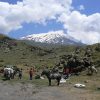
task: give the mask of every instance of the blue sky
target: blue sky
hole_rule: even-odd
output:
[[[11,4],[16,4],[18,2],[16,1],[21,1],[23,0],[0,0],[2,2],[7,2]]]
[[[95,43],[100,40],[99,39],[100,34],[99,33],[99,25],[100,19],[99,21],[100,13],[100,0],[58,0],[52,0],[52,3],[50,0],[46,0],[48,1],[46,3],[45,0],[4,0],[0,0],[0,8],[2,8],[0,11],[0,22],[1,20],[0,33],[8,34],[7,35],[14,38],[18,38],[29,35],[30,34],[47,33],[51,31],[57,31],[62,30],[69,35],[77,39],[87,43],[92,43],[91,41],[91,37],[95,37],[93,39],[93,43]],[[55,10],[52,9],[56,8],[55,9]],[[47,7],[50,6],[52,7]],[[22,10],[25,9],[27,10]],[[40,12],[40,16],[39,14]],[[94,26],[93,24],[94,22]]]
[[[98,12],[100,12],[100,0],[73,0],[73,4],[72,5],[77,9],[79,5],[83,5],[85,8],[86,9],[80,12],[83,13],[84,13],[88,15]]]
[[[20,29],[16,31],[12,31],[9,33],[9,37],[10,36],[14,38],[18,38],[29,35],[30,34],[35,34],[42,33],[46,33],[53,30],[54,31],[60,30],[64,30],[63,25],[61,23],[54,21],[56,20],[50,20],[52,21],[48,21],[46,24],[46,25],[39,24],[29,23],[28,24],[26,23],[23,24],[23,28]],[[20,34],[17,34],[18,33]]]

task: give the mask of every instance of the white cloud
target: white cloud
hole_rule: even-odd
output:
[[[47,20],[56,19],[57,17],[58,16],[63,12],[69,13],[70,12],[70,8],[71,6],[72,0],[24,0],[21,2],[17,2],[17,4],[12,4],[1,2],[0,3],[0,22],[2,22],[1,25],[3,27],[0,27],[0,32],[8,34],[6,33],[8,33],[13,30],[15,30],[22,27],[22,23],[31,23],[29,22],[38,23],[42,23],[42,24],[46,23]]]
[[[83,42],[84,43],[88,44],[92,44],[95,43],[100,42],[100,27],[99,29],[100,23],[100,13],[93,14],[89,16],[88,16],[84,14],[79,13],[81,12],[76,11],[72,11],[69,16],[65,13],[64,13],[60,16],[58,21],[62,22],[64,24],[64,28],[66,29],[68,34],[76,39],[77,39]]]
[[[82,5],[80,5],[78,9],[81,10],[85,10],[85,7]]]
[[[69,32],[69,35],[82,42],[86,44],[92,44],[100,42],[100,34],[97,32]]]

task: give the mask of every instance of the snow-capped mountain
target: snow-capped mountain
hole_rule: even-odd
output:
[[[54,31],[56,32],[52,31],[47,33],[35,34],[29,35],[25,37],[20,38],[23,40],[28,40],[36,42],[44,43],[55,44],[67,44],[68,45],[73,44],[77,45],[78,44],[83,44],[81,42],[66,34],[62,31]]]

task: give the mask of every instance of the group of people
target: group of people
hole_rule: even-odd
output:
[[[9,67],[5,67],[3,71],[4,75],[4,76],[7,80],[14,79],[16,75],[17,77],[18,75],[18,79],[22,79],[24,72],[23,74],[23,69],[21,68],[17,68]],[[35,71],[34,68],[30,68],[28,71],[30,81],[31,80],[33,79],[33,75]]]

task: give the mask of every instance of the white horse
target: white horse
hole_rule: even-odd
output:
[[[13,79],[14,72],[13,68],[4,68],[4,77],[10,80],[12,77]]]

